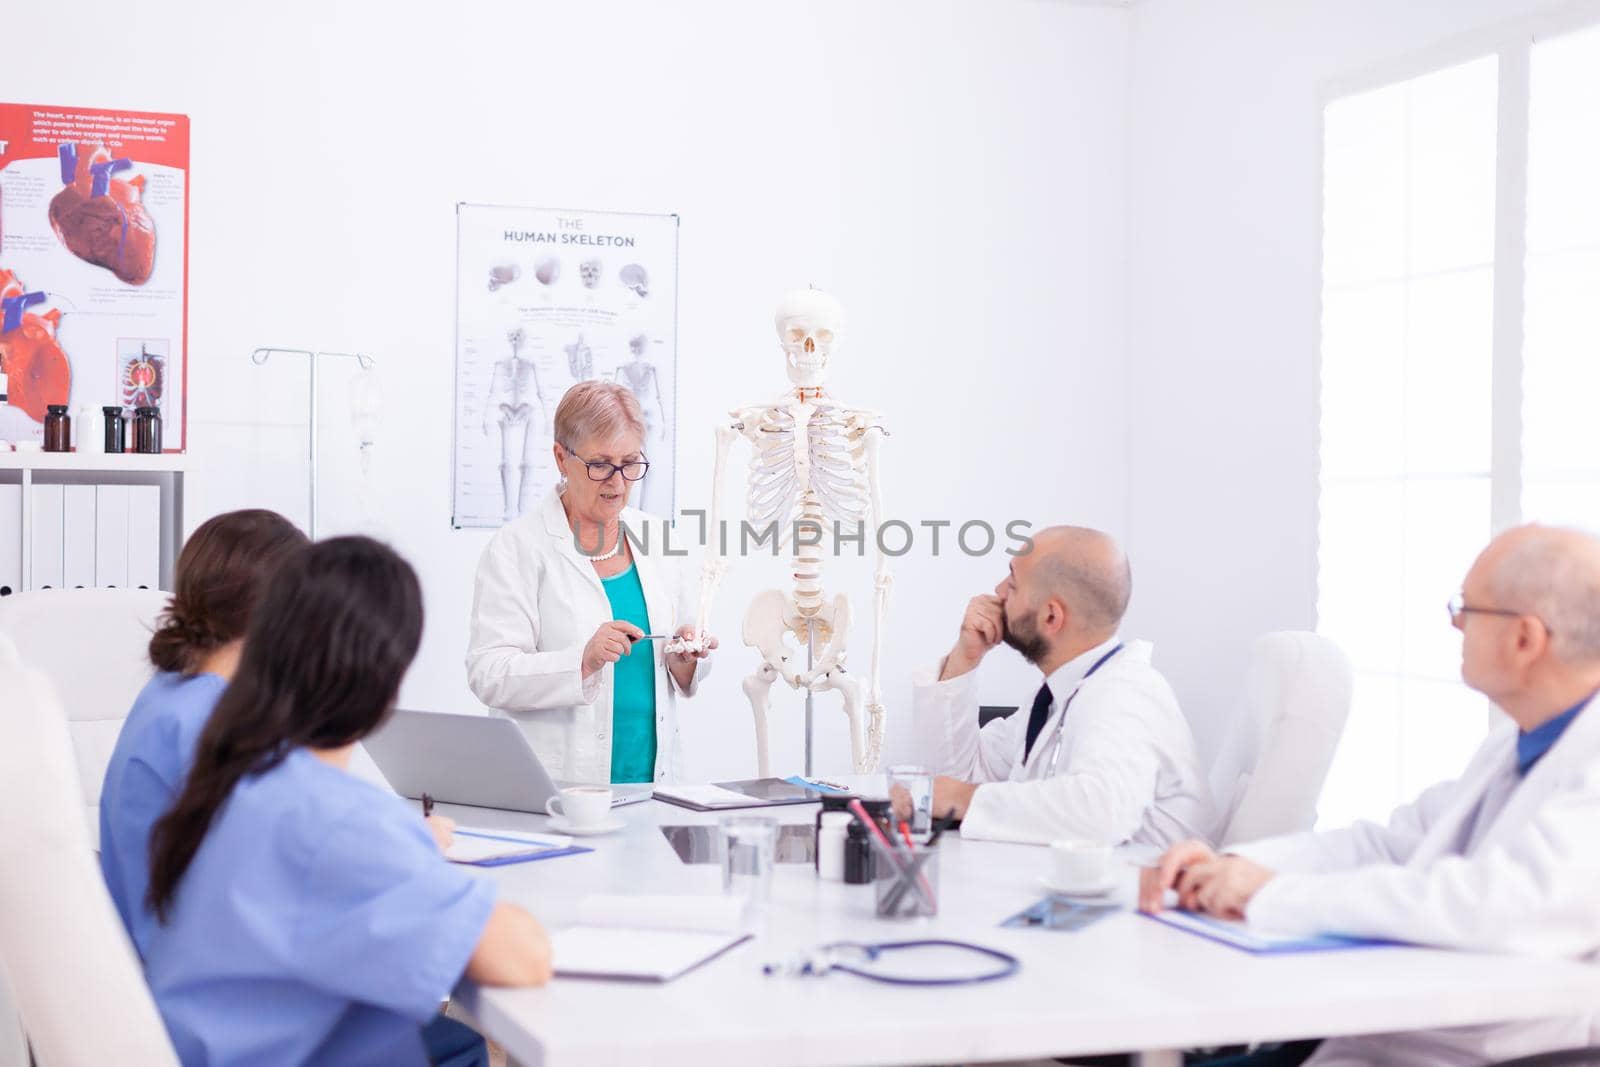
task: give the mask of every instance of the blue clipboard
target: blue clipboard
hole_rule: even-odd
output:
[[[1281,955],[1378,947],[1392,947],[1403,943],[1388,940],[1361,938],[1327,934],[1290,938],[1267,935],[1251,930],[1243,923],[1231,922],[1194,912],[1180,911],[1164,911],[1158,914],[1140,913],[1160,923],[1256,955]]]
[[[594,849],[578,846],[571,846],[563,848],[555,848],[515,855],[493,858],[477,861],[459,863],[457,866],[494,867],[517,864],[592,852]]]

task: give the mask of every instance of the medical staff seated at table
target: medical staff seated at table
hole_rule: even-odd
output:
[[[1218,857],[1201,841],[1172,848],[1142,884],[1141,907],[1158,910],[1165,890],[1176,889],[1181,906],[1287,933],[1333,933],[1468,950],[1589,958],[1600,952],[1600,712],[1593,708],[1600,675],[1600,541],[1577,532],[1528,525],[1499,536],[1479,555],[1450,606],[1450,620],[1463,634],[1461,675],[1468,686],[1486,695],[1504,715],[1458,779],[1434,786],[1393,813],[1385,827],[1365,822],[1337,831],[1303,833],[1247,844]],[[1320,1065],[1376,1062],[1402,1064],[1480,1063],[1587,1044],[1598,1013],[1532,1022],[1329,1040],[1308,1061]]]
[[[139,953],[143,956],[154,919],[143,904],[147,889],[148,845],[151,828],[177,797],[197,738],[235,670],[246,629],[267,583],[283,559],[310,542],[291,522],[274,512],[254,509],[221,514],[204,522],[186,542],[175,567],[174,592],[149,643],[149,657],[157,672],[141,691],[121,730],[105,775],[99,808],[101,869],[110,895]]]
[[[520,908],[496,900],[495,885],[445,861],[414,806],[347,773],[354,746],[387,719],[423,631],[420,587],[413,569],[389,549],[367,538],[346,537],[304,547],[282,565],[251,620],[236,673],[201,733],[183,790],[153,831],[147,902],[157,919],[145,947],[146,976],[175,1047],[184,1064],[267,1065],[305,1063],[393,1065],[486,1063],[482,1039],[460,1024],[437,1016],[440,1003],[464,975],[488,985],[541,985],[550,975],[549,941],[541,925]]]
[[[913,728],[925,760],[940,776],[934,782],[933,813],[963,819],[962,837],[1033,843],[1069,838],[1163,848],[1189,837],[1207,838],[1213,831],[1213,808],[1189,726],[1168,683],[1151,664],[1149,643],[1122,639],[1119,628],[1131,595],[1131,568],[1120,546],[1104,532],[1078,527],[1054,527],[1036,534],[1031,549],[1012,558],[1009,573],[991,595],[979,595],[968,604],[955,646],[939,665],[914,675]],[[976,667],[1002,641],[1039,669],[1044,681],[1015,714],[979,728]]]

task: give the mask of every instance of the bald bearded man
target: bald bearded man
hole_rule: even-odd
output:
[[[935,772],[933,814],[963,819],[962,837],[1030,843],[1072,838],[1117,845],[1129,842],[1160,850],[1191,836],[1208,839],[1214,831],[1214,813],[1190,728],[1167,681],[1151,666],[1149,642],[1126,640],[1118,632],[1131,595],[1131,569],[1121,548],[1112,537],[1093,529],[1065,526],[1041,530],[1029,551],[1012,559],[1008,574],[991,595],[980,595],[969,602],[955,645],[941,663],[914,676],[913,727],[923,758]],[[1039,669],[1044,681],[1011,716],[979,728],[976,667],[1002,641]]]

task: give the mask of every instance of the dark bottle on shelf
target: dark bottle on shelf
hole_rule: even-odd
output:
[[[71,423],[67,404],[49,404],[47,408],[47,413],[44,423],[44,435],[43,450],[47,452],[56,452],[63,453],[71,450]]]
[[[114,453],[125,453],[125,444],[126,422],[123,409],[119,406],[104,406],[102,410],[104,418],[104,451],[109,454]]]
[[[142,454],[158,454],[162,452],[161,433],[161,421],[159,407],[135,407],[133,423],[134,452]]]

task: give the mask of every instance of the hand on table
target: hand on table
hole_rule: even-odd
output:
[[[940,775],[935,777],[933,782],[931,814],[933,818],[948,818],[961,819],[965,817],[978,784],[968,782],[952,777]]]
[[[456,824],[454,820],[446,816],[438,815],[430,815],[425,817],[425,821],[441,853],[446,852],[453,842],[453,837]]]
[[[1264,884],[1274,877],[1275,872],[1241,856],[1217,854],[1203,842],[1192,840],[1180,843],[1164,854],[1158,866],[1141,871],[1139,908],[1152,914],[1162,910],[1164,893],[1169,889],[1177,891],[1179,907],[1202,912],[1224,919],[1243,920],[1249,902]]]

